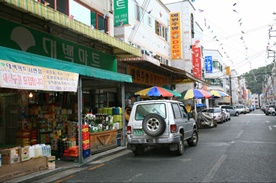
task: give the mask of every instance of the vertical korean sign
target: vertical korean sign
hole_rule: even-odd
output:
[[[212,56],[205,56],[205,69],[206,73],[212,73],[212,69],[213,65],[212,60]]]
[[[200,42],[197,38],[195,41],[194,39],[194,42],[192,46],[192,58],[193,70],[193,74],[196,78],[201,79],[202,79],[202,73],[201,56],[201,47]]]
[[[79,74],[52,69],[22,64],[17,63],[4,60],[0,60],[0,87],[6,88],[23,89],[39,90],[54,91],[70,91],[75,92],[77,91],[77,87]]]
[[[180,12],[173,12],[175,13],[170,13],[170,29],[171,47],[171,59],[173,60],[177,60],[182,59],[182,55],[181,38],[181,24],[180,26],[181,21],[180,16]]]
[[[114,25],[115,27],[120,26],[127,24],[129,24],[128,19],[128,0],[114,0]]]

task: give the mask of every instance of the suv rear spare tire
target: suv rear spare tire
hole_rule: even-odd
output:
[[[159,136],[163,134],[166,128],[166,124],[164,120],[161,116],[157,114],[152,113],[147,115],[146,115],[143,120],[142,125],[143,129],[146,134],[150,136],[155,137]]]

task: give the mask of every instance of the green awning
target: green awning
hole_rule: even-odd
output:
[[[0,59],[19,63],[23,64],[36,66],[48,68],[65,71],[70,72],[77,73],[82,76],[86,76],[100,79],[109,80],[120,82],[127,82],[131,83],[133,78],[129,75],[113,72],[105,70],[78,64],[72,63],[73,62],[64,61],[48,57],[46,57],[34,54],[16,50],[0,46]]]

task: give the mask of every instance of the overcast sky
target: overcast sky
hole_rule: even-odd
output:
[[[235,69],[240,74],[244,73],[250,70],[264,66],[273,62],[273,57],[267,59],[267,46],[276,51],[276,46],[272,44],[276,44],[276,0],[200,0],[195,0],[192,3],[196,9],[196,17],[195,19],[203,29],[205,35],[201,44],[207,49],[215,49],[219,50],[223,57],[223,61],[232,69]],[[268,33],[270,29],[274,30],[274,37],[269,38]],[[178,1],[180,0],[160,0],[164,3]],[[270,52],[270,56],[272,56],[274,52]]]

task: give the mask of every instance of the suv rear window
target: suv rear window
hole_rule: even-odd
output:
[[[165,110],[166,112],[165,104],[163,103],[155,103],[153,104],[141,104],[137,106],[136,110],[135,119],[138,120],[143,120],[145,116],[151,113],[154,113],[159,115],[163,117],[164,118],[166,118],[166,114]]]

